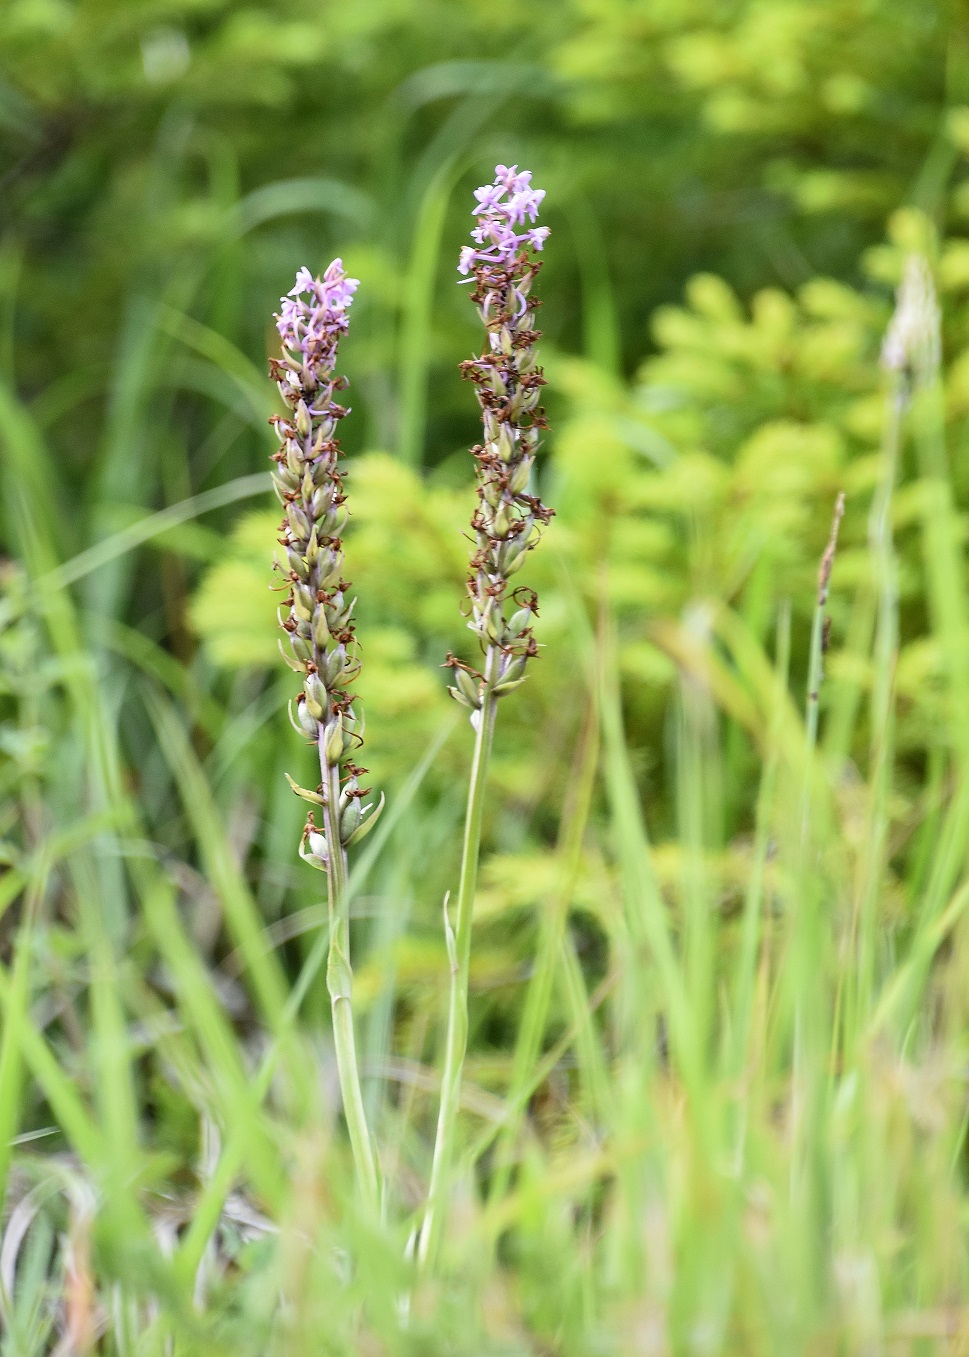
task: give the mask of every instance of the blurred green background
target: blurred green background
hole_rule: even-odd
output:
[[[869,1352],[887,1313],[906,1343],[928,1342],[969,1295],[964,1190],[968,947],[958,931],[969,834],[965,544],[969,498],[969,3],[952,0],[306,0],[248,5],[205,0],[4,0],[0,5],[0,465],[2,469],[0,1001],[0,1183],[11,1168],[6,1140],[42,1133],[54,1157],[68,1147],[113,1202],[96,1245],[98,1277],[146,1288],[116,1239],[141,1240],[135,1180],[193,1211],[213,1127],[257,1126],[235,1165],[261,1211],[309,1231],[283,1186],[306,1150],[317,1104],[296,1075],[256,1113],[244,1094],[265,1042],[297,1013],[332,1125],[335,1099],[319,956],[320,881],[295,858],[303,811],[282,774],[307,782],[312,759],[285,719],[293,678],[278,659],[270,570],[277,514],[268,492],[273,312],[302,264],[319,271],[337,254],[361,283],[340,365],[350,378],[348,568],[359,595],[368,763],[390,806],[385,835],[359,871],[354,932],[358,1036],[396,1224],[419,1206],[428,1167],[447,969],[439,903],[454,879],[471,733],[447,703],[440,664],[449,649],[471,658],[460,612],[478,409],[457,368],[482,338],[455,264],[471,222],[472,191],[500,160],[532,169],[551,233],[539,282],[551,431],[541,456],[542,495],[558,515],[522,578],[540,591],[542,656],[499,718],[475,945],[467,1158],[507,1271],[478,1267],[472,1194],[457,1235],[464,1278],[420,1339],[426,1351],[753,1352]],[[929,260],[943,309],[943,362],[933,404],[903,438],[891,515],[897,576],[870,525],[887,458],[880,346],[907,255]],[[784,932],[802,884],[803,703],[818,564],[840,490],[848,500],[834,576],[812,831],[822,847],[807,891],[832,945],[822,959]],[[805,1060],[832,1080],[804,1123],[804,1200],[782,1118],[801,1037],[785,987],[793,973],[826,997],[832,1032]],[[395,1327],[401,1235],[360,1283],[386,1305],[373,1322],[388,1348],[358,1346],[358,1293],[334,1321],[332,1351],[414,1351]],[[667,921],[691,1009],[712,1053],[698,1086],[677,1062],[674,971],[635,932],[652,908]],[[233,1235],[242,1298],[213,1299],[228,1348],[261,1343],[270,1323],[260,1269]],[[723,1016],[734,993],[753,1034],[749,1160],[733,1170],[736,1029]],[[877,902],[859,998],[839,968],[856,943],[860,901]],[[30,1288],[18,1303],[20,1352],[42,1351],[45,1332]],[[351,1251],[360,1241],[328,1198],[311,1224]],[[898,607],[890,719],[878,641]],[[527,1087],[541,1049],[565,1052],[580,1031],[576,1057]],[[18,1193],[45,1161],[26,1141],[11,1170]],[[755,1019],[752,936],[763,900],[765,937]],[[461,1308],[472,1291],[491,1316],[479,1333]],[[628,1054],[633,1012],[657,1039]],[[613,1134],[627,1158],[605,1170],[597,1156]],[[318,1323],[318,1292],[308,1285],[300,1322]],[[200,1226],[182,1250],[196,1264],[208,1241]],[[776,1266],[792,1309],[772,1294]]]
[[[206,392],[163,308],[189,312],[263,367],[271,313],[290,273],[340,252],[363,281],[348,364],[353,370],[358,415],[347,438],[434,466],[468,443],[475,420],[454,368],[475,338],[473,316],[454,280],[453,262],[468,225],[469,190],[503,157],[529,164],[548,192],[547,216],[557,236],[543,280],[547,345],[629,377],[654,346],[650,316],[699,270],[721,274],[746,299],[765,285],[794,290],[819,273],[858,283],[861,252],[881,238],[887,213],[907,202],[944,217],[959,153],[948,133],[947,112],[969,101],[969,52],[959,4],[857,0],[600,3],[289,3],[284,5],[8,2],[1,14],[4,364],[28,399],[45,392],[41,415],[86,506],[109,479],[122,503],[154,503],[187,475],[192,488],[260,464],[261,452],[228,388]]]

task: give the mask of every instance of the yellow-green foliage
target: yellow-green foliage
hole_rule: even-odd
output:
[[[195,631],[203,637],[214,661],[224,666],[269,665],[278,657],[279,622],[276,613],[277,602],[271,589],[279,587],[278,576],[271,572],[277,553],[274,549],[280,517],[271,510],[244,515],[237,524],[228,543],[223,560],[206,576],[193,601],[190,614]]]

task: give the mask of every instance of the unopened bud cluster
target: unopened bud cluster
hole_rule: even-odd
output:
[[[469,625],[496,662],[481,676],[448,657],[456,677],[451,696],[478,714],[487,690],[501,697],[523,683],[527,660],[538,651],[531,626],[538,602],[532,590],[512,589],[511,583],[553,513],[529,489],[541,431],[547,427],[540,399],[544,376],[537,362],[535,345],[541,334],[533,325],[538,302],[530,293],[540,266],[528,247],[541,249],[548,229],[516,230],[535,218],[543,193],[530,187],[531,174],[498,165],[494,184],[476,191],[478,225],[472,234],[479,247],[464,250],[459,268],[473,275],[473,298],[488,336],[488,346],[481,356],[462,364],[462,373],[474,383],[482,411],[484,441],[472,450],[477,463],[477,506],[472,521],[475,545],[468,582],[471,613]]]
[[[335,260],[320,280],[301,269],[294,289],[283,301],[277,324],[283,343],[282,358],[271,362],[271,372],[289,412],[272,420],[281,445],[273,457],[272,483],[285,510],[279,539],[285,563],[276,563],[289,592],[279,616],[288,643],[282,650],[288,665],[302,675],[302,689],[296,700],[293,725],[317,745],[323,779],[316,792],[290,784],[307,801],[328,808],[328,769],[341,770],[339,804],[326,823],[338,826],[343,848],[362,837],[375,819],[362,804],[358,778],[367,770],[357,767],[348,756],[362,741],[362,720],[356,717],[349,688],[361,670],[354,637],[354,600],[349,598],[341,539],[348,519],[339,460],[341,450],[334,432],[348,411],[334,399],[347,382],[333,373],[338,341],[347,328],[347,311],[357,282],[346,277],[340,260]],[[300,854],[317,867],[326,867],[331,849],[310,815]]]

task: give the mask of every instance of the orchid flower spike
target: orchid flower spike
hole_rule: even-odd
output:
[[[477,633],[487,661],[481,675],[448,657],[456,677],[451,696],[472,710],[471,723],[476,724],[488,693],[501,697],[523,683],[527,660],[538,652],[531,625],[537,610],[537,598],[531,589],[512,589],[510,579],[521,567],[553,514],[531,490],[532,471],[541,431],[547,427],[540,401],[544,378],[535,353],[540,333],[533,327],[537,302],[530,290],[541,265],[531,252],[541,250],[549,233],[546,227],[534,227],[545,191],[531,187],[532,173],[498,164],[493,182],[475,190],[473,245],[463,248],[458,267],[475,285],[472,295],[487,335],[486,352],[462,365],[463,374],[474,383],[482,413],[484,442],[472,450],[477,463],[477,507],[471,522],[476,550],[471,560],[468,584],[471,629]]]

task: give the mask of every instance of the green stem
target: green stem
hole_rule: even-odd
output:
[[[844,493],[838,494],[829,540],[821,560],[810,647],[806,717],[806,743],[799,841],[790,927],[789,953],[793,991],[793,1068],[791,1088],[791,1139],[790,1186],[792,1202],[802,1188],[809,1172],[808,1147],[813,1144],[812,1125],[818,1114],[817,1063],[812,1058],[819,1046],[821,1017],[817,1001],[817,978],[820,974],[822,929],[818,906],[819,884],[816,871],[817,856],[811,857],[817,830],[812,835],[811,812],[815,783],[820,690],[823,679],[826,642],[825,615],[840,524],[844,511]]]
[[[747,1122],[751,1101],[749,1085],[755,1075],[748,1067],[751,1058],[750,1045],[758,962],[764,926],[765,874],[772,828],[776,813],[775,800],[780,761],[784,705],[788,691],[790,652],[790,603],[784,599],[778,613],[773,701],[766,758],[757,800],[755,843],[752,866],[746,890],[740,932],[740,943],[733,997],[733,1017],[730,1042],[727,1047],[729,1076],[738,1092],[735,1112],[737,1133],[736,1148],[738,1167],[742,1162]]]
[[[447,1202],[468,1031],[468,999],[473,907],[477,882],[486,779],[492,744],[498,700],[492,689],[499,653],[491,645],[486,658],[484,695],[476,737],[465,822],[455,934],[446,920],[446,932],[451,969],[445,1060],[429,1191],[417,1249],[418,1264],[424,1268],[432,1264],[435,1258]]]
[[[820,691],[823,678],[825,643],[825,620],[831,573],[841,519],[844,512],[844,493],[838,495],[828,545],[823,555],[819,575],[817,600],[813,618],[809,662],[806,720],[806,750],[805,773],[802,801],[801,835],[802,868],[808,838],[812,783],[817,742]]]
[[[340,789],[339,765],[330,765],[321,746],[320,758],[326,801],[322,811],[327,845],[327,867],[330,939],[327,973],[327,986],[331,999],[334,1040],[343,1106],[358,1182],[368,1205],[375,1210],[379,1201],[378,1174],[364,1106],[356,1056],[352,1012],[352,973],[350,959],[348,870],[346,852],[341,842],[339,805]]]
[[[882,450],[882,471],[871,514],[869,541],[878,595],[870,724],[869,799],[860,887],[857,892],[851,922],[851,955],[856,955],[857,967],[853,1009],[846,1017],[845,1044],[858,1035],[868,1017],[874,982],[875,958],[875,928],[879,901],[888,864],[889,805],[893,753],[894,695],[895,673],[898,655],[898,573],[894,550],[891,514],[906,397],[902,383],[897,378],[889,398]]]

